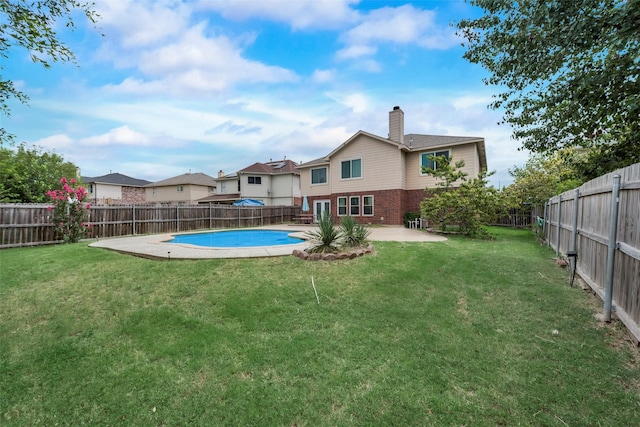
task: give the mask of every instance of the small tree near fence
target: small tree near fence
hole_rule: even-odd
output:
[[[87,236],[88,232],[88,228],[86,223],[88,216],[87,210],[91,207],[88,203],[84,203],[87,197],[87,192],[85,188],[81,186],[74,187],[78,182],[74,179],[68,180],[64,176],[60,181],[62,188],[47,191],[47,194],[54,204],[48,208],[53,214],[52,222],[57,233],[61,236],[65,243],[74,243]]]
[[[435,187],[426,189],[427,197],[420,202],[422,217],[428,219],[430,223],[436,223],[442,231],[446,231],[448,227],[454,226],[458,232],[474,237],[480,237],[489,235],[485,228],[502,208],[500,192],[493,187],[487,186],[487,178],[493,174],[483,170],[475,179],[467,180],[468,174],[460,170],[464,165],[464,161],[459,161],[454,164],[444,156],[433,156],[434,168],[423,167],[423,172],[438,179]]]

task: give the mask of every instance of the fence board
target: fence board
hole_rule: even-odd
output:
[[[638,163],[587,182],[577,189],[579,193],[577,225],[577,272],[600,297],[604,295],[603,289],[606,281],[607,259],[611,221],[617,219],[617,231],[612,294],[616,312],[640,342],[639,326],[640,322],[640,163]],[[550,246],[560,254],[566,254],[570,245],[571,234],[573,227],[573,209],[575,189],[550,199],[547,203],[547,218],[545,218],[545,236]],[[615,175],[620,175],[621,181],[618,209],[618,218],[610,218],[612,199],[613,180]]]
[[[147,205],[111,206],[93,205],[89,211],[90,237],[101,238],[148,234],[159,234],[212,229],[252,227],[290,222],[300,214],[300,207],[288,206],[243,207],[223,205],[190,205],[186,206],[168,205],[157,206]],[[46,204],[0,204],[0,248],[20,247],[59,243],[52,223],[52,215]]]

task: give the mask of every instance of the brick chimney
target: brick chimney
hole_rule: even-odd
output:
[[[404,113],[399,106],[394,106],[392,111],[389,112],[389,139],[392,141],[404,144]]]

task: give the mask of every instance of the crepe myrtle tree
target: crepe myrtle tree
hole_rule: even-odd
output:
[[[74,178],[69,180],[65,177],[60,179],[61,188],[48,191],[47,195],[51,200],[53,205],[48,208],[53,214],[52,222],[55,230],[65,243],[75,243],[87,236],[89,227],[86,222],[88,218],[88,210],[91,204],[85,203],[87,196],[87,192],[85,188],[81,186],[76,186],[77,182]]]
[[[504,207],[500,192],[492,186],[488,186],[488,177],[494,174],[483,170],[476,178],[468,179],[468,174],[460,170],[464,165],[464,161],[459,161],[453,164],[444,156],[430,156],[434,163],[434,168],[423,167],[423,172],[438,179],[434,187],[425,189],[427,196],[420,202],[421,216],[438,225],[441,230],[445,231],[453,226],[457,232],[473,237],[485,237],[489,235],[486,227]]]

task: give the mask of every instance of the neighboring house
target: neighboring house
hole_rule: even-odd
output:
[[[393,224],[402,224],[404,212],[419,212],[419,203],[425,196],[424,188],[435,186],[436,179],[423,173],[422,166],[435,167],[428,157],[432,155],[443,155],[455,161],[464,160],[465,165],[462,170],[473,178],[487,167],[484,138],[478,137],[463,137],[410,134],[404,135],[404,112],[397,106],[389,114],[389,137],[385,138],[362,131],[358,132],[326,156],[303,164],[299,165],[302,194],[308,197],[310,206],[317,219],[326,211],[333,217],[352,216],[362,223]]]
[[[151,181],[137,179],[118,173],[111,173],[97,177],[81,177],[82,182],[87,189],[89,202],[93,204],[114,204],[118,205],[125,204],[137,204],[145,202],[145,191],[143,187]]]
[[[290,160],[285,159],[277,161],[270,161],[266,163],[257,162],[235,173],[225,175],[221,170],[217,177],[218,186],[217,193],[198,201],[200,203],[231,203],[240,199],[253,199],[262,201],[267,206],[292,206],[301,204],[300,175],[296,163]]]
[[[203,173],[187,173],[178,176],[145,185],[146,199],[147,203],[166,203],[189,204],[197,204],[198,200],[213,194],[215,194],[217,184],[214,178]]]

